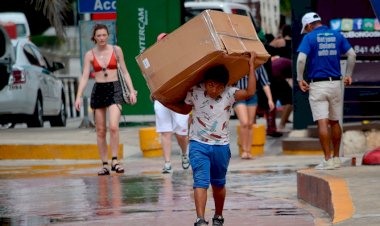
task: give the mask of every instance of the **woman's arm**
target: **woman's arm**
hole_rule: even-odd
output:
[[[271,90],[269,85],[265,85],[264,87],[263,85],[263,89],[266,96],[268,100],[269,111],[270,110],[271,112],[274,108],[275,107],[271,93]]]
[[[80,109],[81,103],[81,99],[84,90],[87,85],[90,73],[91,60],[92,54],[90,49],[85,55],[84,59],[84,63],[83,70],[81,78],[79,82],[78,90],[76,95],[75,106],[76,110],[79,111]]]

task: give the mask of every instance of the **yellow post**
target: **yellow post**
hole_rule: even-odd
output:
[[[156,132],[156,128],[154,127],[148,127],[144,128],[141,128],[139,131],[140,143],[140,147],[143,154],[143,157],[160,157],[164,154],[163,153],[162,147],[160,141],[160,137],[158,133]]]
[[[264,147],[266,140],[266,134],[265,125],[261,124],[254,124],[252,128],[253,129],[252,136],[251,154],[252,156],[256,156],[263,155],[264,153]],[[240,125],[237,125],[237,143],[239,147],[239,156],[241,156],[242,152],[243,152],[241,147],[240,138]]]

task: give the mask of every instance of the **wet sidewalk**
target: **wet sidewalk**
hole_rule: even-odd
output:
[[[0,225],[178,225],[193,225],[195,218],[194,202],[192,196],[192,177],[191,170],[183,170],[180,166],[179,147],[174,143],[172,157],[174,172],[170,174],[160,174],[163,163],[162,158],[143,158],[139,145],[138,129],[144,126],[129,126],[120,129],[120,141],[123,145],[123,164],[126,170],[125,174],[99,177],[95,174],[100,168],[99,160],[39,160],[33,158],[26,160],[0,160]],[[264,155],[250,161],[239,159],[238,153],[236,129],[237,121],[233,119],[230,124],[232,157],[227,179],[227,196],[224,215],[226,220],[225,225],[302,225],[341,225],[347,226],[362,225],[380,225],[379,205],[380,197],[378,186],[379,178],[379,166],[370,166],[344,167],[338,170],[324,171],[315,171],[312,167],[320,161],[321,156],[305,155],[282,155],[281,138],[267,137]],[[51,128],[27,129],[23,128],[7,129],[0,129],[0,146],[13,144],[18,145],[53,144],[66,145],[87,144],[96,145],[96,134],[94,129],[78,129],[79,120],[74,120],[65,128]],[[209,191],[206,214],[208,221],[213,216],[213,194]],[[301,191],[311,199],[304,201],[297,198]],[[300,174],[310,180],[300,184]],[[325,202],[320,206],[313,201]],[[351,204],[351,210],[344,209]]]
[[[1,205],[0,212],[2,223],[9,222],[13,225],[160,225],[192,225],[195,218],[195,213],[192,189],[192,177],[191,170],[183,170],[180,165],[179,156],[173,156],[173,166],[174,170],[172,174],[161,174],[162,160],[157,158],[149,159],[131,158],[123,161],[126,171],[125,175],[118,175],[114,173],[110,176],[99,177],[94,173],[100,168],[97,163],[82,161],[73,163],[68,161],[46,161],[38,163],[32,163],[28,161],[6,161],[1,164],[0,171],[0,201]],[[323,212],[297,200],[296,193],[296,169],[304,166],[287,157],[286,164],[272,164],[277,157],[263,157],[250,161],[233,159],[228,174],[227,195],[224,214],[226,220],[225,225],[284,225],[288,226],[299,225],[310,226],[315,224],[316,218],[321,222],[328,222],[328,216]],[[213,214],[213,204],[212,193],[209,191],[206,215],[209,220]]]

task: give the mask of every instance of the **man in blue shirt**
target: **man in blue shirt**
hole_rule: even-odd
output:
[[[317,123],[320,141],[324,154],[324,159],[315,168],[321,170],[338,168],[341,163],[339,156],[339,152],[342,134],[342,130],[339,121],[342,113],[343,99],[343,85],[341,80],[343,79],[345,85],[350,85],[352,81],[351,77],[355,63],[356,55],[348,41],[339,33],[330,29],[322,24],[320,16],[317,13],[311,12],[305,14],[302,19],[302,29],[301,33],[307,33],[303,38],[298,48],[297,69],[297,78],[300,88],[304,92],[309,91],[309,100],[313,118]],[[341,55],[347,55],[347,66],[345,76],[341,76],[340,61]],[[303,75],[306,63],[307,67],[307,72],[309,83],[304,80]],[[333,145],[333,156],[331,156],[330,146],[331,142]],[[331,139],[329,132],[329,125],[331,129]]]

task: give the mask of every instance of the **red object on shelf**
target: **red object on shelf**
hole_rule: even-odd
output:
[[[91,19],[94,20],[116,20],[116,13],[95,13],[91,14]]]
[[[380,165],[380,147],[378,147],[374,149],[374,150],[366,152],[363,157],[362,161],[362,165]]]
[[[16,39],[17,37],[17,29],[16,24],[11,22],[7,22],[7,23],[2,24],[11,39]]]

